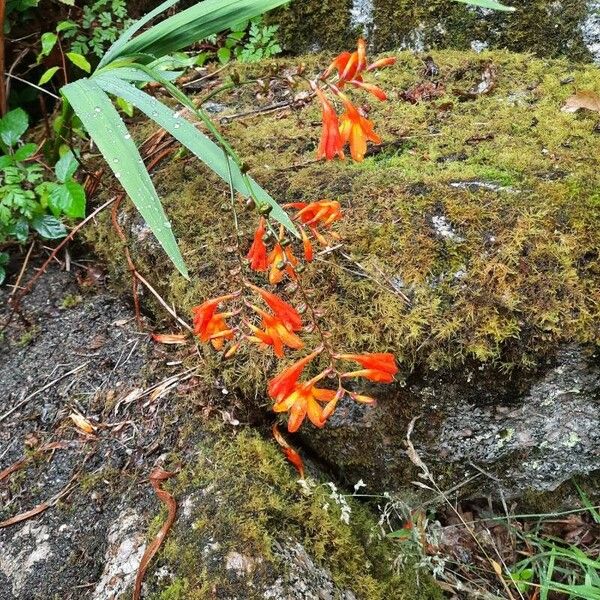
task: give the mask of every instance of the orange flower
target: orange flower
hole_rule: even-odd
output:
[[[296,216],[306,225],[313,226],[318,224],[327,227],[342,217],[341,208],[338,201],[321,200],[310,203],[294,203],[287,206],[289,206],[300,209]]]
[[[274,294],[260,288],[249,283],[250,288],[260,295],[265,302],[275,314],[286,326],[291,331],[298,331],[302,328],[302,323],[300,315],[295,308]]]
[[[251,305],[251,308],[261,316],[264,330],[261,329],[247,322],[254,335],[247,338],[254,342],[273,346],[276,356],[280,357],[284,357],[284,345],[294,349],[299,349],[303,347],[303,343],[301,339],[291,331],[281,319],[274,315],[272,315],[255,306]]]
[[[271,398],[277,403],[281,402],[284,399],[292,392],[299,378],[307,364],[313,360],[323,349],[318,347],[315,351],[292,364],[268,382],[268,392]]]
[[[290,247],[284,247],[279,243],[277,243],[269,254],[267,259],[270,268],[269,275],[269,282],[274,285],[282,281],[285,273],[287,273],[290,278],[295,279],[296,275],[294,268],[298,263]]]
[[[358,363],[365,368],[363,369],[342,374],[344,378],[355,377],[364,377],[372,381],[386,383],[392,382],[398,370],[393,354],[389,353],[368,353],[364,354],[345,354],[337,355],[336,358],[353,361]],[[358,396],[356,400],[369,403],[373,400],[367,397]]]
[[[386,93],[380,88],[372,84],[371,84],[356,80],[349,82],[356,87],[358,87],[370,93],[381,101],[386,101],[387,97]]]
[[[343,144],[341,140],[337,115],[334,109],[320,89],[315,89],[322,106],[322,132],[320,141],[317,152],[317,159],[325,158],[330,161],[337,155],[342,159],[344,158],[343,149]]]
[[[323,414],[323,409],[318,402],[329,403],[336,397],[338,391],[318,388],[314,385],[329,373],[327,369],[307,382],[302,384],[296,384],[291,393],[280,402],[276,403],[273,407],[274,412],[289,412],[288,427],[288,432],[294,432],[298,430],[306,416],[317,427],[322,428],[325,424],[326,420]]]
[[[361,81],[360,73],[366,69],[366,45],[365,40],[361,38],[358,42],[357,52],[344,52],[337,56],[322,75],[322,79],[327,79],[335,69],[338,73],[338,85],[341,87],[347,81],[355,79]]]
[[[257,228],[254,235],[254,239],[250,249],[247,255],[247,259],[250,260],[250,268],[255,271],[266,271],[268,267],[267,258],[267,250],[263,239],[265,232],[265,221],[264,217],[261,217]]]
[[[230,300],[238,296],[240,292],[222,296],[211,299],[192,309],[194,332],[203,342],[210,341],[215,349],[219,350],[223,347],[225,339],[232,339],[234,336],[234,331],[228,327],[225,318],[232,316],[235,313],[216,313],[217,309],[220,303]]]
[[[373,130],[373,124],[367,119],[361,115],[357,109],[344,94],[340,93],[339,95],[343,102],[346,110],[340,118],[340,133],[344,144],[349,141],[352,158],[358,162],[362,161],[367,148],[367,139],[377,143],[381,143],[381,139]]]
[[[394,65],[396,61],[396,57],[387,57],[378,60],[371,64],[367,66],[366,71],[372,71],[381,68],[389,66]]]
[[[280,432],[276,423],[272,428],[272,432],[275,439],[282,449],[284,454],[288,460],[296,469],[303,480],[304,478],[304,465],[300,454],[290,446]]]
[[[303,246],[305,260],[308,262],[312,262],[314,256],[313,252],[313,248],[309,238],[308,237],[304,228],[301,228],[301,231]]]

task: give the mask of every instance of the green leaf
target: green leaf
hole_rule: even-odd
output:
[[[122,98],[117,98],[116,101],[118,107],[129,117],[133,117],[134,111],[134,107],[133,105]]]
[[[10,155],[6,154],[8,155],[0,155],[0,169],[4,169],[7,167],[9,167],[14,164],[15,160],[13,156],[14,155]]]
[[[513,7],[507,6],[500,3],[495,0],[454,0],[465,4],[494,10],[508,12],[514,12],[516,9]]]
[[[44,72],[40,78],[38,85],[42,86],[43,85],[49,82],[55,74],[60,68],[61,67],[54,66],[56,67],[52,67]]]
[[[47,32],[41,35],[41,51],[40,56],[47,56],[52,50],[58,40],[58,36],[52,32]]]
[[[72,218],[83,218],[85,215],[86,200],[84,188],[78,183],[74,181],[67,181],[67,182],[56,186],[51,192],[48,199],[49,206],[55,213],[59,211]]]
[[[66,20],[68,21],[63,21],[59,22],[56,28],[56,32],[58,33],[77,28],[77,24],[75,22]]]
[[[135,22],[121,34],[121,35],[116,41],[108,50],[104,55],[97,68],[101,68],[118,57],[123,54],[123,49],[135,33],[144,27],[148,23],[156,17],[177,3],[180,0],[166,0],[162,4]]]
[[[289,0],[204,0],[185,10],[178,12],[123,44],[118,40],[109,51],[109,57],[100,62],[102,66],[118,57],[146,55],[154,59],[184,48],[211,35],[230,29],[240,22],[262,14],[287,2]],[[113,49],[119,44],[117,51]]]
[[[69,60],[76,66],[87,73],[91,73],[91,66],[87,59],[82,55],[78,53],[73,52],[69,52],[65,54]]]
[[[43,237],[47,239],[56,239],[64,237],[67,232],[63,224],[56,218],[50,215],[42,215],[34,218],[31,222],[32,228],[40,234]]]
[[[37,145],[34,143],[29,143],[24,145],[16,150],[13,156],[14,160],[18,162],[20,161],[24,161],[35,153],[37,149]]]
[[[5,144],[10,147],[14,146],[19,140],[28,127],[28,115],[20,107],[7,113],[0,121],[0,137]]]
[[[217,56],[219,60],[222,64],[224,64],[228,63],[231,57],[231,51],[229,48],[225,47],[221,47],[217,52]]]
[[[63,183],[72,178],[77,169],[79,164],[71,150],[69,150],[60,157],[55,166],[55,173],[57,180]]]
[[[177,117],[174,111],[157,100],[136,87],[118,78],[119,69],[98,76],[93,79],[103,89],[110,94],[124,98],[166,130],[176,139],[186,147],[227,183],[231,182],[234,188],[245,197],[255,197],[259,203],[266,203],[272,207],[271,216],[286,227],[292,234],[298,237],[298,233],[293,223],[288,215],[271,196],[250,177],[245,177],[233,160],[228,159],[222,148],[197,129],[193,124],[183,117]]]
[[[62,92],[84,124],[88,132],[117,178],[176,267],[183,276],[188,278],[188,272],[182,257],[168,220],[149,175],[125,125],[108,97],[93,80],[81,79],[62,88]]]

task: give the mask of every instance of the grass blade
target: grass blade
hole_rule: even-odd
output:
[[[108,96],[93,80],[82,79],[61,88],[62,93],[71,105],[117,178],[171,260],[182,275],[187,278],[188,272],[182,257],[168,220],[149,175],[143,163],[136,146]]]
[[[186,119],[176,116],[174,111],[143,91],[116,76],[118,69],[97,76],[94,79],[103,90],[113,95],[124,98],[166,130],[177,140],[186,147],[227,183],[231,182],[234,188],[245,197],[253,196],[260,202],[268,203],[272,208],[270,216],[285,226],[293,235],[298,236],[297,231],[289,216],[268,193],[251,178],[245,178],[233,160],[227,158],[222,148],[197,129],[195,125]],[[246,182],[252,187],[250,191]]]

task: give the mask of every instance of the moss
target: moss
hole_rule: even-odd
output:
[[[35,338],[40,332],[40,328],[37,326],[33,326],[28,329],[19,337],[15,343],[19,347],[23,348],[29,345]]]
[[[484,41],[492,48],[506,48],[513,51],[531,51],[539,56],[550,57],[566,56],[576,60],[590,60],[590,54],[582,39],[581,24],[590,10],[586,0],[566,0],[558,4],[551,0],[536,0],[527,3],[516,0],[509,3],[518,9],[515,13],[484,12],[457,3],[453,0],[373,0],[372,23],[367,23],[365,32],[377,52],[404,47],[419,49],[440,48],[468,49],[474,40]],[[351,13],[353,3],[347,0],[306,0],[292,3],[286,8],[272,13],[267,18],[280,25],[279,36],[286,50],[296,53],[311,51],[315,49],[338,51],[351,47],[359,33],[352,24]]]
[[[600,233],[597,212],[600,176],[593,157],[600,155],[600,137],[593,132],[598,118],[594,113],[566,114],[558,109],[572,90],[600,88],[600,73],[593,67],[571,68],[565,61],[543,61],[502,51],[478,55],[444,50],[434,54],[446,94],[436,100],[413,105],[399,100],[400,93],[421,81],[422,63],[412,54],[400,53],[397,66],[373,77],[392,95],[388,103],[370,104],[370,114],[387,147],[358,165],[348,162],[313,163],[319,132],[319,112],[315,105],[285,113],[234,120],[222,128],[245,159],[252,174],[281,202],[329,197],[340,199],[346,216],[340,227],[350,259],[332,254],[307,269],[305,282],[336,347],[352,350],[389,350],[395,352],[408,372],[414,365],[435,370],[472,361],[491,363],[504,371],[531,367],[565,341],[598,343],[598,249]],[[149,253],[147,244],[132,240],[134,261],[165,298],[185,314],[204,299],[240,285],[231,274],[236,258],[226,250],[234,244],[230,213],[213,210],[228,200],[228,188],[196,163],[182,160],[161,164],[154,177],[193,277],[189,283],[176,273],[159,251]],[[220,369],[227,386],[254,397],[275,363],[267,354],[244,349],[248,354]],[[119,242],[105,217],[104,225],[90,232],[97,249],[112,263],[114,276],[129,281]],[[467,102],[459,98],[476,83],[489,60],[499,72],[494,92]],[[256,89],[246,85],[221,99],[232,113],[256,104]],[[257,217],[238,204],[243,239],[250,240]],[[447,238],[435,231],[434,217],[450,224],[456,235]],[[329,59],[312,56],[305,60],[309,74]],[[208,367],[219,365],[213,353],[203,348]],[[560,84],[567,75],[574,78],[573,86]],[[289,63],[270,61],[268,69]],[[397,290],[411,298],[408,306]],[[317,341],[306,335],[307,346]],[[129,219],[137,218],[129,206]]]
[[[83,299],[81,295],[77,294],[67,294],[62,300],[60,306],[64,309],[68,309],[73,308],[77,306],[81,303]]]
[[[410,564],[397,574],[391,565],[398,552],[398,546],[378,536],[378,527],[367,509],[350,499],[351,521],[349,526],[340,520],[340,509],[330,498],[331,488],[320,484],[308,495],[303,494],[278,449],[246,429],[231,439],[222,431],[216,430],[198,446],[199,459],[180,473],[170,491],[178,498],[189,497],[192,508],[183,509],[192,515],[176,528],[165,543],[155,568],[166,567],[175,574],[174,580],[154,590],[153,598],[163,600],[181,598],[192,600],[210,597],[261,597],[258,592],[270,586],[280,577],[286,578],[292,566],[282,559],[279,547],[298,541],[317,564],[329,570],[337,586],[353,590],[357,597],[372,600],[388,598],[433,600],[441,597],[440,590],[422,573],[418,585],[416,572]],[[225,566],[227,555],[232,551],[249,558],[250,566],[247,576],[236,578]]]

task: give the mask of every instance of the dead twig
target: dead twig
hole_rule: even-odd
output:
[[[18,289],[22,278],[24,274],[30,258],[33,249],[36,241],[32,241],[32,242],[27,253],[20,271],[16,281],[14,285],[13,284],[13,289],[9,296],[9,301],[14,296]]]
[[[140,562],[135,582],[133,596],[133,600],[139,600],[141,597],[141,588],[145,573],[150,562],[162,544],[167,534],[175,521],[177,505],[173,496],[161,487],[162,483],[177,473],[166,471],[160,468],[156,468],[151,472],[149,480],[159,500],[167,506],[168,512],[167,518],[153,542],[147,547]]]

